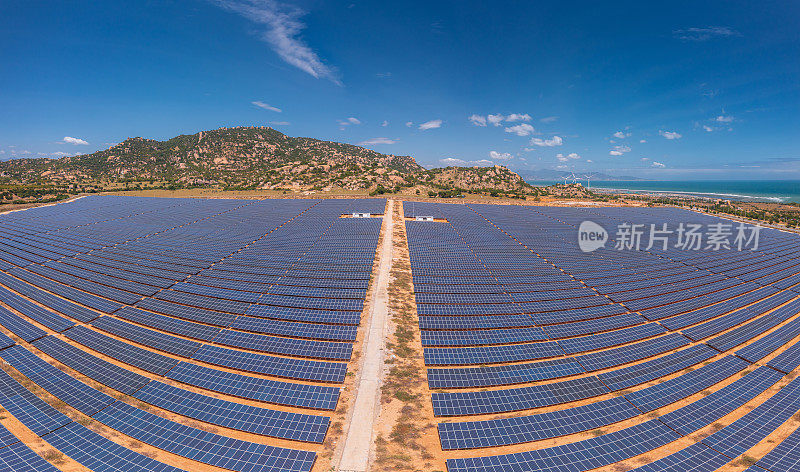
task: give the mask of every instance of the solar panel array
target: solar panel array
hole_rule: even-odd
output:
[[[800,380],[789,381],[800,365],[800,238],[796,234],[761,228],[757,248],[716,250],[704,245],[695,250],[657,244],[649,250],[645,234],[640,250],[617,250],[614,245],[623,237],[614,231],[622,223],[675,229],[680,224],[712,225],[733,222],[684,210],[665,208],[577,208],[404,202],[404,209],[416,304],[434,415],[439,418],[438,431],[449,471],[585,471],[632,459],[638,470],[717,470],[758,444],[800,410]],[[796,432],[753,466],[759,470],[788,471],[798,467]],[[609,230],[609,243],[591,253],[578,248],[578,226],[588,219]],[[708,427],[712,431],[700,442],[661,457],[638,457]],[[736,410],[747,413],[734,421],[722,419]],[[435,221],[417,221],[415,216],[435,216]]]
[[[310,471],[325,440],[347,371],[370,281],[382,218],[345,218],[356,211],[382,216],[386,203],[384,199],[288,200],[174,199],[92,196],[61,204],[0,215],[0,357],[15,375],[0,370],[0,406],[49,445],[90,470],[201,471],[206,465],[247,472]],[[58,470],[5,427],[0,426],[0,470],[31,471]],[[53,397],[82,418],[74,420],[51,405]],[[128,448],[109,438],[123,434],[139,446]],[[89,421],[104,425],[103,433],[85,426]],[[184,458],[178,468],[168,459],[174,455]]]

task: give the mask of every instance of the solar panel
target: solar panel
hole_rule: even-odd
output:
[[[326,410],[335,410],[339,395],[339,388],[334,387],[300,384],[279,381],[213,369],[195,364],[181,362],[167,374],[167,378],[208,390],[248,399],[289,406]]]
[[[78,423],[73,422],[42,437],[54,447],[91,470],[103,471],[128,472],[132,470],[154,472],[184,472],[183,470],[156,460],[118,444],[83,426]]]
[[[509,412],[555,405],[584,399],[609,393],[609,389],[595,376],[591,376],[532,386],[510,389],[468,392],[433,392],[432,397],[434,416],[460,416]]]
[[[682,437],[657,420],[651,420],[622,430],[577,442],[560,446],[496,456],[452,459],[447,460],[448,472],[504,472],[510,470],[541,471],[546,472],[570,472],[588,470],[611,464],[653,450]]]
[[[191,418],[208,423],[252,433],[285,439],[316,443],[322,443],[329,425],[329,417],[278,411],[242,404],[211,397],[182,389],[154,380],[134,394],[135,398],[163,409]]]
[[[4,470],[18,472],[57,472],[60,470],[52,465],[21,442],[17,442],[1,449],[0,450],[0,470]]]
[[[527,416],[481,421],[450,423],[442,423],[438,425],[439,435],[443,449],[466,449],[503,446],[547,439],[602,427],[640,415],[642,413],[622,396],[567,409]]]

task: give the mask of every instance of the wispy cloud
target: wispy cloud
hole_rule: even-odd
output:
[[[719,123],[729,123],[734,121],[734,117],[729,115],[719,115],[713,120]]]
[[[352,125],[360,125],[361,121],[358,119],[354,117],[348,117],[350,118],[337,120],[337,122],[339,125],[340,129],[345,129],[345,127]]]
[[[737,36],[742,36],[739,32],[729,27],[711,26],[706,27],[695,27],[673,31],[673,36],[680,40],[701,42],[717,38],[721,38]]]
[[[387,127],[388,125],[388,121],[386,120],[384,120],[381,124],[382,127]]]
[[[526,121],[530,121],[532,117],[528,114],[522,114],[512,113],[506,117],[506,121],[509,122]]]
[[[613,147],[613,149],[609,151],[609,155],[614,156],[619,156],[623,155],[623,154],[631,151],[630,147],[626,145],[618,145]]]
[[[376,73],[376,77],[381,78],[389,78],[393,75],[392,74],[391,72],[384,72],[380,73]]]
[[[486,117],[475,114],[473,114],[468,118],[470,122],[474,124],[475,126],[479,126],[483,127],[487,126],[487,121]]]
[[[499,114],[489,114],[487,117],[487,121],[495,126],[500,126],[505,117],[503,115]]]
[[[85,140],[80,138],[65,136],[62,141],[64,143],[76,145],[86,145],[90,144]]]
[[[509,133],[513,133],[519,136],[527,136],[531,134],[535,131],[533,126],[529,124],[525,123],[520,123],[520,124],[508,127],[505,128],[505,132]]]
[[[532,138],[529,144],[542,147],[550,147],[561,146],[563,143],[563,139],[558,136],[554,136],[550,139]]]
[[[572,159],[573,160],[577,160],[581,158],[581,156],[576,153],[572,153],[565,155],[561,153],[560,153],[556,155],[557,160],[561,162],[566,162]]]
[[[413,122],[411,121],[409,121],[405,123],[406,128],[407,127],[411,127],[413,126]]]
[[[659,162],[653,161],[651,165],[651,167],[658,168],[664,168],[667,166],[664,164]]]
[[[385,137],[377,137],[373,138],[357,143],[361,146],[366,145],[389,144],[395,144],[398,140]]]
[[[441,119],[437,119],[435,120],[431,120],[423,123],[418,126],[418,129],[422,130],[426,130],[440,128],[442,124],[442,120]]]
[[[631,133],[626,133],[622,131],[618,131],[613,134],[613,137],[620,139],[623,139],[631,136]]]
[[[473,167],[485,167],[492,166],[495,164],[492,161],[483,159],[484,160],[467,161],[462,159],[454,158],[445,158],[438,161],[445,166]]]
[[[666,131],[660,130],[658,134],[669,140],[674,140],[679,139],[683,136],[682,135],[676,132]]]
[[[282,111],[281,109],[261,101],[254,101],[250,103],[259,108],[270,111],[281,113]]]
[[[290,122],[286,121],[270,121],[269,124],[276,126],[286,126],[290,125]]]
[[[300,34],[306,26],[300,19],[305,14],[302,10],[279,3],[273,0],[211,0],[222,8],[238,13],[253,22],[263,26],[260,38],[265,42],[286,62],[317,78],[327,79],[338,85],[342,85],[334,68],[325,64],[313,50],[301,40]]]
[[[495,160],[508,160],[513,158],[513,156],[509,153],[501,153],[493,150],[488,153],[489,158]]]
[[[549,116],[540,119],[540,122],[545,123],[551,123],[557,121],[558,117],[556,116]]]

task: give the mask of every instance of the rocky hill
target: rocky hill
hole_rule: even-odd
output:
[[[89,154],[53,159],[19,159],[0,163],[0,183],[7,185],[92,185],[100,190],[108,184],[121,182],[149,184],[162,183],[183,186],[210,186],[224,188],[313,190],[328,190],[335,189],[396,191],[401,188],[424,187],[436,189],[458,188],[467,190],[496,189],[506,192],[519,192],[529,187],[520,176],[503,167],[424,169],[412,157],[383,154],[357,146],[308,138],[291,137],[267,127],[239,127],[220,129],[179,136],[165,141],[159,141],[137,137],[128,139],[108,149]]]

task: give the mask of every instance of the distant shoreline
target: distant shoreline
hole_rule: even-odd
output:
[[[598,193],[615,194],[628,194],[653,197],[670,197],[685,198],[690,197],[707,200],[724,200],[748,202],[783,203],[800,202],[800,181],[795,180],[755,181],[740,180],[732,181],[721,180],[717,181],[707,181],[703,180],[693,181],[646,180],[628,181],[599,181],[592,181],[588,189]],[[533,185],[541,185],[546,182],[551,183],[564,183],[549,181],[528,181]],[[577,181],[586,187],[586,179]]]

